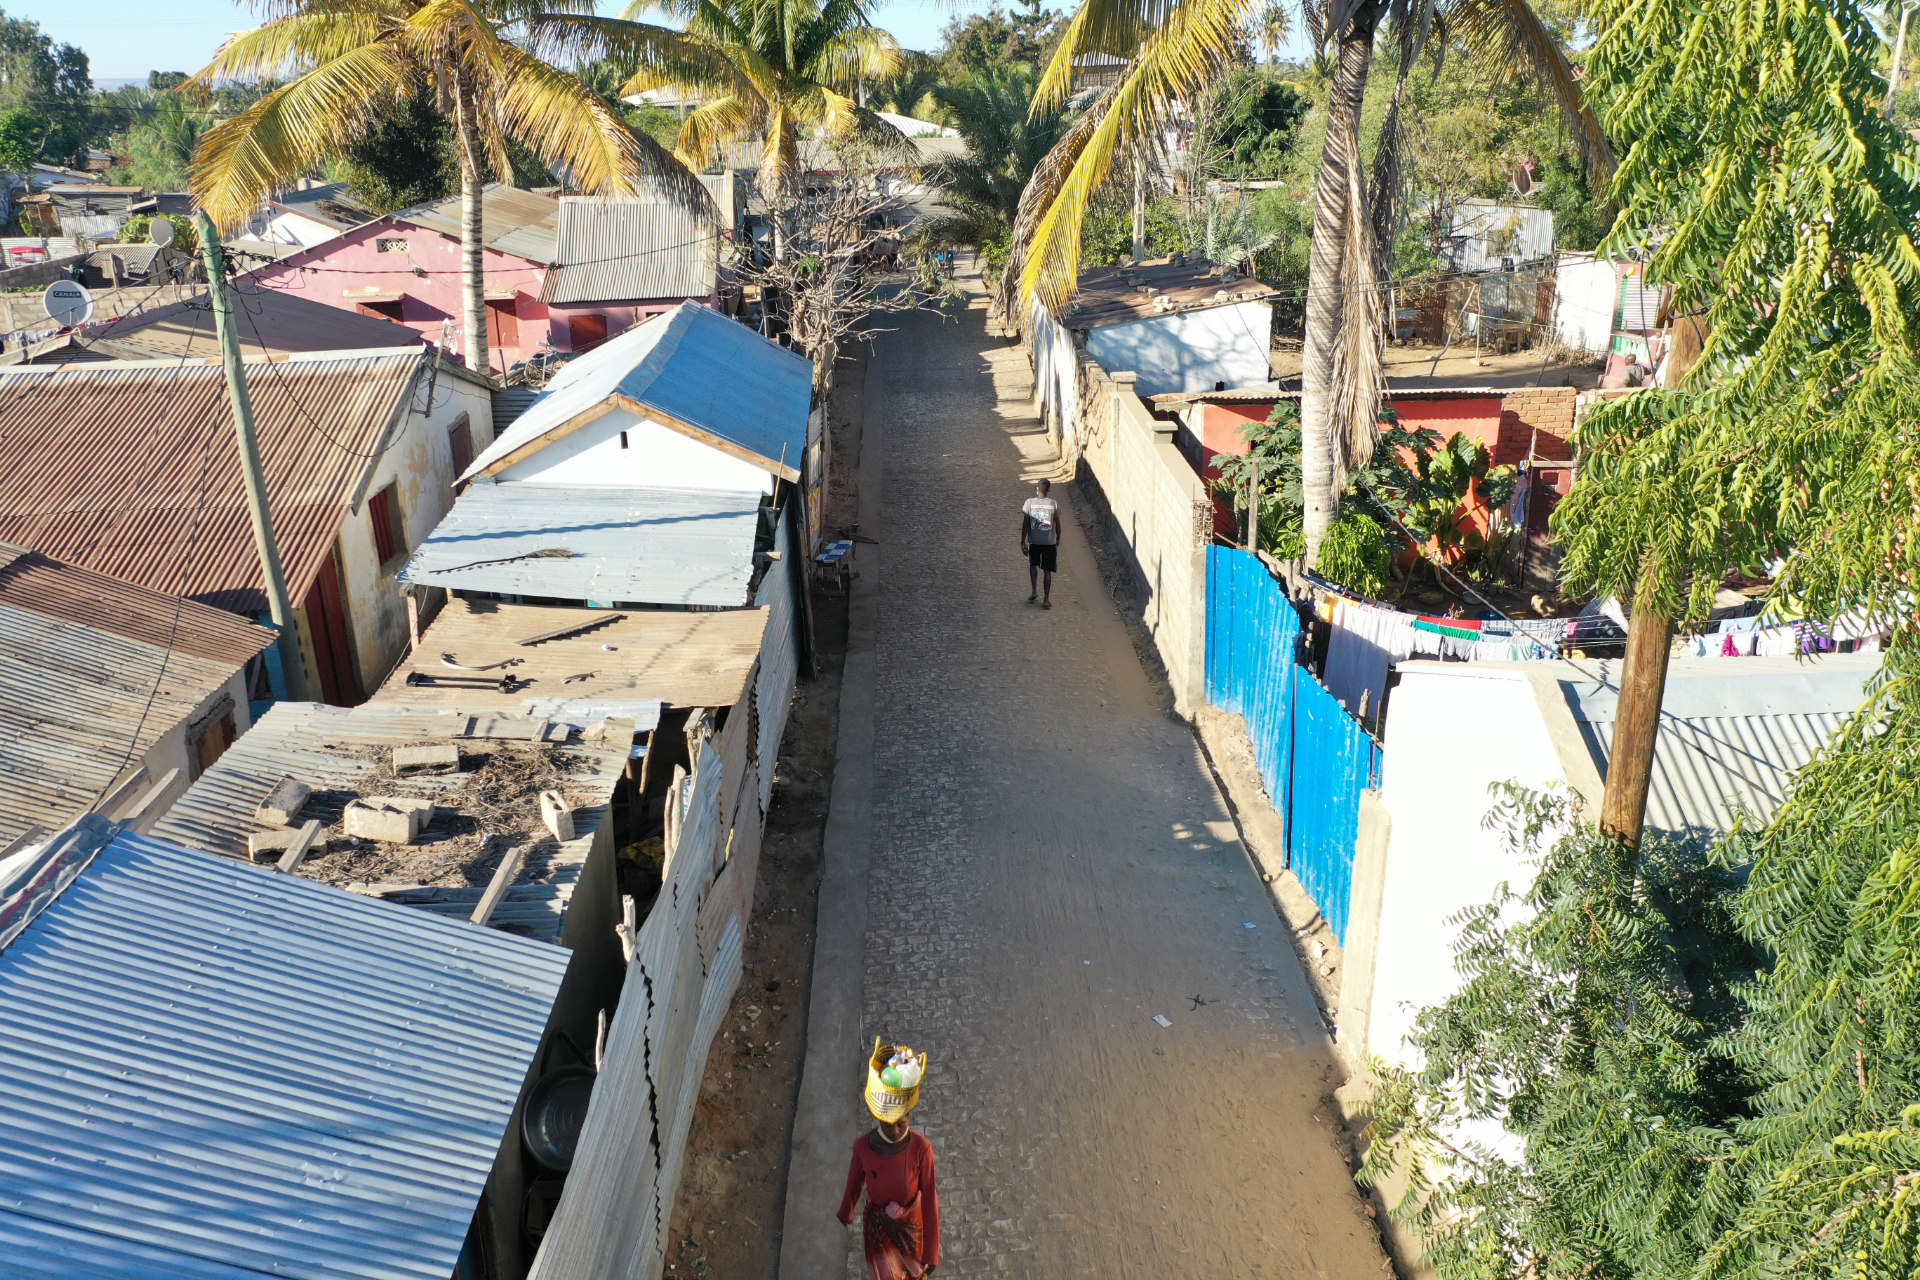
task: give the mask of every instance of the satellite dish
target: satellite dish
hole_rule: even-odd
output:
[[[176,231],[171,221],[163,217],[155,216],[149,226],[149,239],[152,244],[163,247],[172,244],[175,238]]]
[[[1514,167],[1512,175],[1512,185],[1518,195],[1525,196],[1529,194],[1533,186],[1533,179],[1530,165],[1523,162]]]
[[[93,300],[89,291],[79,283],[71,280],[61,280],[51,284],[43,291],[43,304],[48,316],[63,328],[72,328],[86,323],[93,313]]]

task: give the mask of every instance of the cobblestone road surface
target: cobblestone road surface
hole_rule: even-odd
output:
[[[875,787],[864,982],[866,1031],[929,1050],[934,1066],[915,1120],[937,1148],[946,1228],[944,1275],[1136,1277],[1377,1277],[1386,1270],[1376,1235],[1335,1146],[1326,1040],[1283,927],[1243,854],[1188,728],[1160,709],[1079,527],[1069,522],[1051,612],[1029,604],[1015,517],[1031,482],[1055,465],[1032,409],[1024,355],[987,333],[978,307],[954,317],[905,316],[868,364],[865,414],[880,421],[884,484],[881,527],[862,529],[886,544],[876,632]],[[865,1275],[850,1231],[847,1275]]]

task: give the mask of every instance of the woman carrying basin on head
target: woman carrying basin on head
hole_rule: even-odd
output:
[[[929,1140],[911,1129],[909,1114],[918,1101],[926,1060],[905,1045],[883,1050],[877,1037],[869,1064],[865,1101],[879,1125],[855,1142],[845,1193],[838,1212],[839,1220],[850,1225],[863,1188],[867,1196],[863,1235],[869,1280],[915,1280],[933,1271],[940,1258],[940,1227],[934,1156]]]

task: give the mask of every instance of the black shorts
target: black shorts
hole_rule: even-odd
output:
[[[1033,544],[1029,543],[1029,565],[1050,573],[1056,572],[1058,544]]]

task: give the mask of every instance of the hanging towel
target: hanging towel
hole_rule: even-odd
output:
[[[1728,633],[1723,636],[1719,652],[1721,657],[1737,657],[1739,652],[1736,645],[1733,633]]]
[[[1442,636],[1460,640],[1477,641],[1480,637],[1479,629],[1467,628],[1456,625],[1460,620],[1442,620],[1420,617],[1412,625],[1419,630],[1432,632]]]
[[[1392,663],[1410,657],[1413,651],[1412,617],[1394,611],[1344,600],[1338,604],[1332,624],[1324,676],[1326,686],[1351,714],[1358,714],[1364,692],[1369,715],[1377,713],[1385,693],[1387,675]]]

